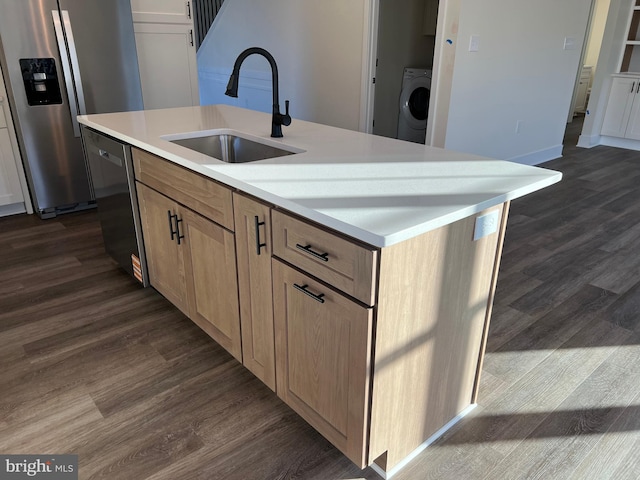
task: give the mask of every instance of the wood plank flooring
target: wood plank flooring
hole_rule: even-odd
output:
[[[137,480],[226,479],[251,480],[292,479],[344,480],[380,478],[370,469],[359,470],[153,289],[141,289],[105,255],[95,212],[84,212],[42,221],[32,215],[0,218],[0,453],[77,453],[81,479]],[[640,479],[640,235],[640,153],[605,147],[585,150],[567,146],[564,157],[543,165],[564,172],[564,182],[512,203],[478,403],[473,413],[396,475],[397,480],[430,479]]]

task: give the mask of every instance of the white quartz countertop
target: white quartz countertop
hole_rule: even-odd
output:
[[[377,247],[388,246],[467,217],[490,207],[525,195],[560,181],[562,174],[556,171],[485,158],[293,119],[291,126],[283,128],[284,139],[270,138],[271,115],[225,105],[217,105],[80,116],[81,123],[252,195]],[[302,152],[293,155],[247,163],[229,164],[170,142],[163,137],[219,129],[232,129],[263,142]]]

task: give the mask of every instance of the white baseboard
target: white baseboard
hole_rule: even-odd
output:
[[[601,144],[601,135],[587,135],[581,134],[578,141],[577,146],[584,148],[591,148],[597,146]]]
[[[528,165],[536,165],[562,157],[562,151],[563,145],[558,145],[556,146],[519,156],[508,159],[506,160],[513,162]]]
[[[390,470],[386,472],[374,462],[369,466],[384,479],[389,480],[430,445],[434,442],[450,429],[475,408],[478,404],[471,404],[430,437]]]
[[[26,208],[24,202],[19,202],[21,203],[17,203],[6,205],[0,206],[0,217],[18,214],[26,213]]]
[[[633,150],[640,151],[640,141],[623,138],[604,136],[600,136],[600,145],[602,145],[621,148]]]

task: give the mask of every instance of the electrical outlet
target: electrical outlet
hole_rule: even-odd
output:
[[[475,241],[486,236],[490,235],[498,230],[499,216],[499,210],[494,210],[486,214],[476,218],[475,225],[473,240]]]

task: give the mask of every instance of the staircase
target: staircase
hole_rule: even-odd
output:
[[[195,33],[196,51],[200,46],[211,26],[215,18],[222,6],[225,0],[193,0],[193,16]]]

